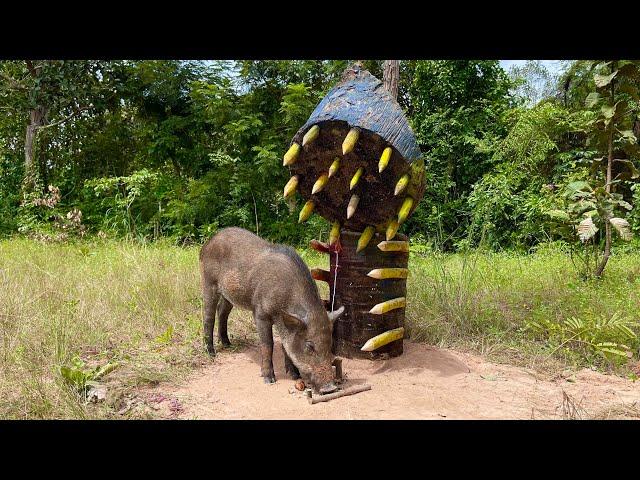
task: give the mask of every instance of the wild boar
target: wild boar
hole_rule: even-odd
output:
[[[205,346],[210,355],[215,355],[214,340],[215,316],[219,316],[218,337],[222,345],[230,345],[227,330],[227,322],[230,311],[235,307],[252,311],[261,345],[261,374],[266,384],[276,382],[272,361],[273,347],[273,325],[281,338],[285,361],[285,370],[294,379],[301,378],[320,393],[330,393],[337,389],[333,376],[332,331],[334,322],[344,310],[344,306],[333,312],[327,312],[307,266],[295,250],[287,246],[273,244],[244,229],[232,227],[221,230],[202,247],[200,254],[201,283],[204,303],[203,322],[203,336]]]

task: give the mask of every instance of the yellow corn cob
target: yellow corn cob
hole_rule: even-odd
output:
[[[361,349],[361,351],[372,351],[396,340],[403,338],[404,334],[404,327],[400,327],[395,329],[387,331],[368,340],[365,344]]]
[[[338,170],[340,165],[340,158],[336,157],[331,165],[329,169],[328,176],[330,178],[337,173]]]
[[[294,193],[297,188],[298,183],[299,179],[298,175],[294,175],[296,176],[292,176],[285,186],[284,188],[284,192],[283,194],[285,198],[289,196]]]
[[[360,167],[356,172],[352,178],[350,184],[350,190],[354,190],[353,189],[358,183],[363,173],[364,169],[363,167]]]
[[[406,305],[406,301],[405,297],[399,297],[394,299],[383,302],[376,305],[368,312],[374,314],[383,314],[395,309],[404,308]]]
[[[400,224],[404,222],[408,216],[411,209],[414,201],[412,197],[406,197],[404,200],[402,205],[398,213],[398,223]]]
[[[329,244],[332,245],[339,239],[340,233],[340,223],[338,222],[334,222],[331,229],[329,237]]]
[[[386,240],[388,241],[393,239],[396,234],[398,229],[400,225],[397,221],[392,219],[389,223],[386,230]]]
[[[318,193],[318,192],[322,191],[327,182],[328,178],[327,174],[322,174],[317,180],[314,184],[313,188],[312,189],[312,194]]]
[[[348,206],[347,211],[347,219],[349,219],[352,217],[356,210],[359,202],[359,196],[355,194],[351,196]]]
[[[318,125],[314,125],[307,131],[303,138],[302,145],[304,146],[307,144],[312,142],[318,137],[319,133],[319,127]]]
[[[370,271],[367,275],[372,278],[379,279],[402,278],[407,278],[408,274],[408,269],[404,268],[381,268],[379,269],[375,269]]]
[[[382,172],[387,166],[390,160],[392,151],[391,147],[386,147],[383,152],[380,158],[379,163],[379,173],[383,173]]]
[[[297,159],[301,148],[299,144],[295,143],[293,143],[290,147],[288,151],[286,153],[284,157],[283,166],[287,166],[293,164]]]
[[[357,253],[366,248],[374,234],[375,230],[373,226],[367,226],[361,235],[358,241],[356,252]]]
[[[386,252],[409,252],[409,243],[406,241],[383,241],[377,245],[380,250]]]
[[[305,204],[300,212],[299,217],[299,223],[301,223],[307,220],[311,214],[315,206],[314,202],[312,200],[308,200]]]
[[[400,177],[395,187],[394,194],[394,196],[396,196],[405,190],[409,182],[409,174],[405,174]]]
[[[343,155],[345,155],[353,150],[358,139],[360,131],[358,128],[352,128],[348,133],[343,142],[342,147]]]

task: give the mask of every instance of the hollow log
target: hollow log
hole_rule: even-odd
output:
[[[340,236],[342,249],[337,256],[338,271],[336,277],[336,253],[330,253],[330,270],[329,281],[330,303],[334,302],[335,307],[344,306],[346,311],[334,322],[333,341],[334,354],[348,358],[364,358],[373,359],[399,356],[403,351],[402,339],[394,341],[374,351],[366,352],[360,350],[369,339],[390,330],[404,326],[405,308],[397,308],[382,314],[369,313],[371,309],[378,304],[401,297],[406,297],[406,278],[387,278],[381,279],[373,278],[368,275],[372,270],[383,268],[393,268],[408,269],[409,252],[403,251],[382,251],[376,245],[385,239],[384,234],[376,233],[365,249],[356,254],[357,245],[360,232],[342,230]],[[398,234],[399,241],[407,242],[408,238],[404,235]],[[335,300],[334,297],[334,278],[335,280]]]

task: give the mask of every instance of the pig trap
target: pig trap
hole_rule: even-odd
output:
[[[327,303],[331,310],[343,305],[346,312],[335,322],[333,348],[335,354],[350,358],[384,358],[401,355],[406,299],[406,280],[408,273],[409,239],[397,231],[414,211],[425,191],[425,167],[420,149],[401,108],[382,83],[357,63],[346,70],[342,79],[317,106],[307,121],[295,135],[282,163],[289,169],[291,177],[284,190],[284,197],[294,196],[297,191],[304,201],[298,220],[303,223],[315,212],[332,223],[328,243],[313,241],[311,247],[330,255],[330,270],[314,269],[311,276],[330,285],[330,297]]]

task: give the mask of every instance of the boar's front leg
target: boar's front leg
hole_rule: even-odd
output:
[[[257,329],[261,344],[261,374],[265,383],[275,383],[276,380],[274,372],[272,359],[273,353],[273,335],[271,319],[267,316],[254,313],[255,320]]]
[[[284,357],[285,371],[292,379],[296,380],[300,378],[300,374],[298,369],[293,363],[291,359],[287,353],[283,344],[282,349]]]

